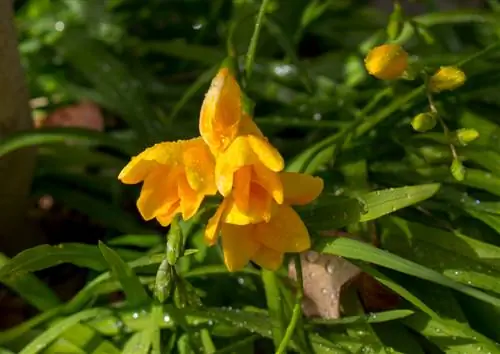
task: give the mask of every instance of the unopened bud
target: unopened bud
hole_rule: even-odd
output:
[[[479,137],[479,133],[477,130],[473,129],[463,128],[465,129],[458,129],[455,133],[457,142],[461,145],[465,146]]]
[[[160,303],[164,303],[169,297],[172,291],[174,284],[174,277],[175,279],[174,273],[175,269],[171,266],[169,264],[165,258],[160,265],[156,275],[154,290],[155,297],[157,298]]]
[[[465,83],[466,79],[465,73],[457,67],[450,66],[441,67],[430,79],[429,84],[429,89],[433,92],[440,92],[446,90],[453,90],[461,86]]]
[[[387,80],[391,80],[400,78],[408,67],[408,53],[400,46],[396,44],[385,44],[374,48],[370,51],[365,59],[365,67],[370,74],[380,79]]]
[[[455,179],[459,181],[463,181],[464,180],[466,171],[465,168],[461,162],[457,159],[454,159],[452,163],[450,169],[450,171],[452,175]]]
[[[436,124],[436,118],[434,114],[429,112],[427,113],[421,113],[416,116],[412,119],[411,124],[414,130],[420,132],[425,132],[434,128]]]

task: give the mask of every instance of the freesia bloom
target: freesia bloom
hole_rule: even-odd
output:
[[[432,92],[440,92],[446,90],[453,90],[461,86],[465,83],[466,79],[465,73],[457,67],[450,66],[446,66],[441,68],[429,79],[429,87]]]
[[[408,66],[408,53],[400,46],[396,44],[384,44],[374,48],[370,51],[365,59],[365,65],[368,72],[377,78],[385,80],[391,80],[399,78],[403,75]]]
[[[169,225],[176,214],[181,213],[184,220],[191,218],[198,210],[203,200],[206,195],[214,195],[217,191],[214,178],[215,164],[214,158],[205,142],[200,138],[172,142],[166,142],[154,145],[133,158],[122,170],[118,177],[124,184],[135,184],[144,181],[137,204],[137,208],[145,220],[157,219],[163,227]]]
[[[225,264],[231,272],[242,268],[251,260],[264,268],[274,270],[282,264],[284,253],[289,252],[300,252],[306,250],[310,247],[310,237],[306,227],[299,216],[290,205],[303,205],[309,203],[318,197],[324,187],[322,179],[303,174],[283,172],[280,177],[284,193],[284,201],[282,205],[273,202],[274,211],[270,220],[254,224],[238,225],[224,221],[227,214],[231,212],[229,206],[231,202],[229,197],[225,199],[209,222],[205,232],[205,241],[211,245],[215,244],[220,232],[222,239],[222,244]]]
[[[225,150],[232,142],[237,135],[242,114],[241,103],[241,91],[239,86],[234,77],[227,68],[222,68],[214,78],[203,102],[200,113],[199,128],[202,137],[215,155]]]

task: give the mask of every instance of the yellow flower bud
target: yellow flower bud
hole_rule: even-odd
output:
[[[412,119],[411,124],[414,130],[420,132],[425,132],[434,128],[436,124],[436,120],[435,116],[431,113],[420,113]]]
[[[430,79],[429,83],[429,87],[432,92],[440,92],[446,90],[453,90],[461,86],[465,83],[466,79],[465,73],[457,67],[449,66],[441,67]]]
[[[374,48],[370,51],[365,59],[365,67],[370,74],[380,79],[389,80],[400,78],[408,67],[408,53],[400,46],[396,44],[385,44]]]

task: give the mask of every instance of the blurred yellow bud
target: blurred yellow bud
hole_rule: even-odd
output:
[[[400,46],[396,44],[384,44],[374,48],[370,51],[365,59],[365,67],[370,74],[380,79],[387,80],[391,80],[400,78],[408,67],[408,53]]]
[[[475,140],[479,137],[479,133],[477,130],[473,129],[469,129],[463,128],[465,129],[460,129],[455,132],[458,143],[464,146],[471,142]]]
[[[411,124],[414,130],[420,132],[425,132],[434,128],[436,124],[436,118],[434,114],[430,113],[420,113],[412,119]]]
[[[429,87],[432,92],[440,92],[446,90],[453,90],[461,86],[465,83],[466,79],[465,73],[457,67],[450,66],[446,66],[440,68],[430,79],[429,83]]]

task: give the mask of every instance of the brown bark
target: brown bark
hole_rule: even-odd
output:
[[[31,149],[22,149],[0,158],[0,251],[7,254],[12,254],[35,244],[37,236],[33,229],[27,226],[27,201],[32,180],[35,157],[35,151]],[[18,50],[17,34],[14,25],[12,0],[0,0],[0,141],[13,133],[34,128],[33,127],[29,105],[29,98]]]

